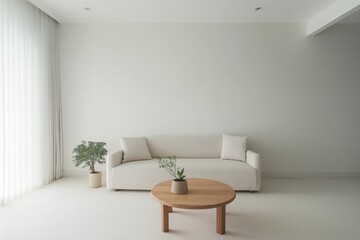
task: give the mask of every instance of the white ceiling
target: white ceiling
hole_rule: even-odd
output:
[[[337,0],[28,0],[61,23],[67,23],[172,23],[188,23],[193,22],[203,23],[208,22],[212,23],[216,22],[220,23],[245,22],[304,22],[308,21],[335,2]],[[262,11],[253,11],[257,7],[263,7]],[[83,9],[87,7],[92,8],[91,12]]]
[[[61,23],[260,23],[283,22],[302,22],[306,23],[307,29],[306,34],[313,36],[319,33],[337,23],[360,23],[360,0],[27,0],[29,1]],[[254,11],[260,7],[262,11]]]

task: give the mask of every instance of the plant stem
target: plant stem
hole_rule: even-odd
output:
[[[94,161],[92,160],[90,160],[90,167],[91,173],[95,173]]]

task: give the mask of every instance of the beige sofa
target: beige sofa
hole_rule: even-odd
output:
[[[222,143],[222,136],[217,137],[146,137],[145,140],[152,159],[126,162],[122,161],[125,153],[121,150],[108,154],[106,164],[106,185],[108,189],[149,190],[159,182],[168,179],[172,177],[163,169],[159,168],[156,157],[165,157],[173,155],[177,155],[177,165],[185,168],[185,175],[189,178],[207,178],[217,180],[225,183],[231,186],[238,191],[259,191],[261,186],[261,170],[260,155],[250,150],[246,150],[246,161],[230,160],[221,159]]]

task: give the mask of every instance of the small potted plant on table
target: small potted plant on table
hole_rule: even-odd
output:
[[[184,174],[184,169],[183,167],[180,171],[180,167],[177,167],[176,161],[176,157],[174,154],[173,156],[169,156],[168,159],[163,159],[159,157],[158,158],[158,163],[160,168],[163,168],[173,176],[174,178],[172,182],[171,188],[171,192],[177,194],[184,194],[188,193],[188,187],[187,182],[185,179],[186,176]]]
[[[76,154],[72,157],[76,167],[83,164],[83,168],[88,167],[90,171],[89,174],[89,187],[97,188],[101,186],[101,172],[95,171],[95,163],[101,164],[105,163],[105,157],[108,151],[103,147],[107,144],[103,142],[82,141],[79,145],[73,149],[73,154]]]

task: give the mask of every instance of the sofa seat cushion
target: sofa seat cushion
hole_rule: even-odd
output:
[[[187,178],[206,178],[221,181],[231,186],[236,190],[244,190],[255,189],[256,179],[256,170],[244,162],[229,160],[222,160],[218,158],[177,158],[177,165],[182,168],[184,167]],[[153,186],[162,181],[173,178],[166,170],[159,168],[157,159],[153,159],[151,160],[128,162],[118,165],[111,170],[111,189],[118,189],[151,190]]]

